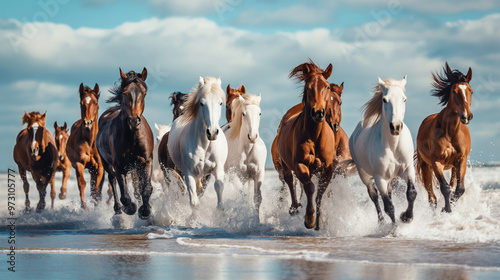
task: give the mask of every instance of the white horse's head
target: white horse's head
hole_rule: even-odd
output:
[[[205,124],[207,128],[206,130],[207,138],[211,141],[216,140],[220,130],[219,121],[221,117],[221,107],[224,102],[225,104],[225,94],[221,87],[221,82],[220,78],[207,77],[205,78],[200,77],[198,86],[199,101],[199,110],[200,110]]]
[[[170,131],[171,127],[171,125],[163,125],[155,123],[155,127],[157,134],[157,139],[158,143],[160,142],[162,138],[166,133]]]
[[[261,113],[260,104],[261,98],[260,94],[259,96],[248,94],[240,95],[240,96],[232,102],[231,109],[233,114],[231,124],[232,122],[230,137],[235,138],[239,136],[241,130],[245,127],[246,136],[251,143],[255,143],[255,142],[259,136],[259,129]]]
[[[405,107],[405,103],[407,98],[405,94],[406,76],[401,80],[397,80],[389,79],[383,80],[379,78],[379,82],[378,87],[382,92],[382,112],[384,120],[386,120],[389,127],[392,135],[399,135],[403,128],[404,123]]]

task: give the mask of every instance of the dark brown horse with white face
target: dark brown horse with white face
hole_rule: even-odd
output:
[[[142,205],[139,209],[138,216],[142,219],[148,219],[151,215],[151,208],[149,204],[149,199],[153,190],[151,183],[153,160],[154,138],[150,127],[143,114],[145,107],[145,97],[148,89],[145,81],[147,77],[147,71],[145,67],[141,74],[131,71],[126,74],[120,70],[121,84],[110,90],[113,95],[107,102],[118,104],[106,110],[99,119],[99,132],[97,136],[97,146],[111,185],[115,202],[114,209],[116,214],[121,214],[122,210],[129,215],[133,215],[137,210],[136,204],[132,201],[127,189],[127,173],[132,172],[136,173],[139,178],[138,185],[142,200]],[[118,180],[121,196],[119,200],[115,184]]]
[[[295,67],[291,72],[290,76],[304,82],[304,86],[301,113],[283,121],[277,139],[277,146],[284,177],[292,195],[292,205],[289,213],[297,212],[299,205],[296,200],[293,183],[292,171],[302,184],[307,198],[307,204],[305,218],[305,227],[319,229],[319,224],[321,200],[333,174],[333,161],[335,157],[335,150],[333,146],[335,136],[333,131],[325,120],[326,113],[329,108],[330,90],[330,85],[327,81],[332,72],[332,64],[324,71],[311,61]],[[311,180],[312,174],[318,174],[319,178],[318,192],[316,196],[316,217],[313,199],[316,187]]]
[[[471,149],[471,139],[469,130],[467,126],[472,119],[473,115],[470,109],[473,91],[469,83],[472,77],[472,71],[470,67],[466,76],[459,71],[451,69],[446,61],[444,68],[444,76],[433,73],[434,84],[433,95],[440,99],[440,103],[447,106],[439,113],[428,116],[422,123],[419,129],[417,137],[417,149],[416,154],[418,175],[423,182],[428,194],[429,202],[436,207],[436,197],[433,190],[433,172],[438,180],[445,202],[444,211],[451,212],[450,200],[451,188],[456,186],[454,194],[451,198],[452,202],[458,200],[465,190],[464,180],[467,164],[467,159]],[[444,179],[443,170],[452,169],[452,174],[450,184]]]
[[[61,187],[59,197],[62,200],[66,198],[67,190],[67,182],[69,178],[72,165],[66,153],[67,142],[69,138],[68,130],[66,121],[63,126],[58,126],[56,121],[54,124],[55,133],[54,134],[56,147],[58,151],[58,159],[56,167],[56,172],[63,172],[62,186]]]
[[[45,204],[46,189],[49,182],[51,183],[51,206],[53,209],[54,201],[56,195],[54,183],[54,177],[58,154],[52,134],[45,126],[46,114],[41,114],[38,112],[25,113],[22,119],[22,125],[27,124],[27,127],[20,132],[17,137],[13,152],[14,160],[18,166],[20,176],[23,181],[24,192],[26,196],[25,203],[25,212],[31,212],[29,196],[29,184],[26,175],[27,171],[31,173],[36,184],[40,199],[37,205],[36,211],[40,212],[45,209]]]
[[[93,90],[82,83],[79,88],[80,105],[81,113],[81,118],[74,123],[71,128],[71,133],[68,140],[66,152],[72,166],[76,172],[77,181],[80,195],[82,209],[87,209],[84,193],[86,186],[86,182],[84,178],[85,169],[88,169],[91,176],[90,186],[91,188],[91,196],[95,202],[101,200],[101,195],[104,171],[100,157],[96,145],[96,138],[98,131],[98,108],[99,110],[98,100],[100,96],[99,87],[96,83]]]
[[[226,89],[226,118],[228,123],[230,123],[232,118],[232,114],[231,105],[234,99],[246,93],[246,89],[244,85],[243,84],[238,88],[231,88],[229,83]]]

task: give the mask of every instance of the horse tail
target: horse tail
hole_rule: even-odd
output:
[[[347,159],[349,160],[345,160],[338,163],[336,168],[335,168],[334,172],[338,174],[342,174],[345,177],[351,176],[355,174],[357,171],[357,167],[353,159]]]
[[[423,183],[422,167],[423,161],[423,160],[420,155],[417,148],[414,153],[414,162],[416,166],[415,166],[417,181]]]

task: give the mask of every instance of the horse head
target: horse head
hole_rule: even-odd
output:
[[[147,91],[147,86],[145,82],[147,75],[147,70],[145,67],[140,75],[132,70],[125,75],[120,68],[121,86],[121,101],[120,105],[123,111],[123,116],[129,127],[133,131],[137,131],[141,125],[141,119],[145,106],[145,98]]]
[[[462,123],[467,125],[473,118],[473,114],[470,109],[473,91],[469,83],[472,77],[472,71],[469,67],[467,75],[456,83],[452,84],[451,89],[450,96],[448,104],[449,108],[460,116],[460,120]],[[452,71],[448,64],[446,62],[447,72],[446,70],[447,75],[451,75]]]
[[[85,86],[81,82],[79,90],[80,97],[81,117],[86,133],[89,133],[92,129],[96,121],[97,123],[99,105],[98,104],[98,100],[100,95],[99,91],[99,87],[97,83],[95,85],[93,90],[87,86]]]
[[[163,125],[155,123],[155,127],[157,134],[157,142],[160,143],[163,137],[166,133],[170,131],[171,127],[171,125]]]
[[[187,99],[187,94],[179,92],[173,92],[170,97],[171,101],[171,105],[175,106],[174,107],[172,113],[173,111],[173,120],[177,119],[180,115],[182,115],[184,108],[185,107],[184,104]]]
[[[244,85],[243,84],[238,88],[231,88],[229,83],[226,89],[226,118],[228,122],[231,122],[232,118],[232,111],[231,107],[233,100],[246,93],[246,89]]]
[[[42,114],[38,112],[33,112],[29,113],[25,113],[22,119],[22,125],[27,124],[28,137],[31,141],[31,145],[29,145],[29,153],[31,157],[35,158],[39,156],[40,154],[45,152],[45,148],[47,143],[45,143],[45,127],[46,113]]]
[[[58,157],[61,162],[64,159],[66,151],[66,147],[69,136],[66,121],[63,126],[58,126],[57,121],[54,123],[55,135],[54,133],[55,139],[56,147],[58,151]]]
[[[338,132],[340,127],[340,123],[342,118],[341,109],[342,102],[341,97],[344,86],[343,81],[340,86],[331,82],[330,87],[331,93],[329,104],[329,108],[326,115],[328,121],[332,127],[334,132]]]
[[[313,121],[319,123],[324,121],[328,105],[328,101],[330,98],[330,85],[327,81],[331,74],[333,68],[330,63],[325,71],[318,67],[311,61],[304,63],[294,68],[288,77],[295,77],[297,80],[305,82],[303,96],[304,110],[312,117]]]
[[[204,122],[207,127],[206,133],[207,137],[210,141],[216,140],[218,135],[220,131],[219,122],[221,115],[221,107],[224,102],[225,96],[223,91],[221,87],[221,82],[220,78],[216,78],[208,77],[204,78],[200,77],[198,86],[199,94],[201,94],[199,101],[199,108],[202,112]]]
[[[260,106],[261,96],[259,96],[248,94],[238,96],[231,104],[233,114],[232,119],[232,132],[230,137],[235,138],[239,136],[242,127],[245,127],[246,136],[251,143],[255,143],[255,142],[259,136],[259,128],[261,115],[261,111]]]
[[[379,78],[379,82],[378,87],[382,93],[382,113],[384,118],[387,122],[389,126],[391,134],[396,136],[400,134],[403,129],[405,112],[405,103],[407,98],[405,94],[405,86],[407,81],[406,76],[401,80],[397,81],[391,79],[383,80]]]

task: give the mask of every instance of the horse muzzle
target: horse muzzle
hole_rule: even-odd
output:
[[[317,111],[313,108],[311,108],[311,116],[314,121],[319,123],[324,121],[323,120],[325,119],[326,111],[327,110],[323,109]]]
[[[129,126],[131,130],[138,130],[141,124],[141,117],[139,116],[135,117],[130,117],[128,120]]]
[[[59,160],[62,161],[64,160],[65,155],[61,153],[59,153],[58,156]]]
[[[216,140],[219,133],[219,128],[218,130],[217,128],[212,130],[208,129],[207,128],[206,132],[208,140],[212,141]]]
[[[84,120],[84,128],[88,130],[91,130],[92,129],[93,121],[94,120]]]
[[[390,130],[391,134],[395,136],[399,135],[403,128],[403,123],[396,124],[396,125],[392,122],[388,125],[390,126]]]
[[[251,143],[255,143],[256,139],[258,138],[258,134],[253,134],[255,135],[248,134],[247,136],[249,140]]]
[[[463,124],[467,125],[473,118],[473,114],[469,114],[471,115],[466,116],[468,115],[460,115],[460,120]]]
[[[336,124],[333,124],[332,128],[335,134],[336,133],[339,131],[340,124],[338,123],[334,123]]]
[[[31,153],[29,154],[33,157],[37,157],[39,154],[39,147],[38,147],[33,148],[35,149],[31,148]]]

